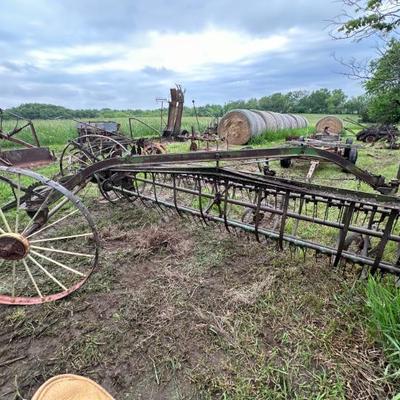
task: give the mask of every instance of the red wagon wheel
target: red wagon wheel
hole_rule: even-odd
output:
[[[18,168],[0,166],[0,303],[21,305],[36,304],[52,301],[65,297],[82,286],[87,280],[97,265],[99,242],[94,223],[88,211],[79,198],[59,184],[36,173]]]

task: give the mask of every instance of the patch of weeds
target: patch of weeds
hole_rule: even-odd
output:
[[[308,127],[310,128],[294,129],[287,129],[281,130],[274,132],[265,132],[260,135],[252,137],[251,142],[250,140],[249,145],[261,145],[266,143],[273,142],[279,140],[284,140],[289,137],[295,137],[306,136],[314,131],[316,129]]]
[[[103,346],[107,344],[101,334],[97,333],[82,335],[78,337],[67,346],[62,346],[59,350],[57,356],[58,360],[63,360],[60,364],[61,369],[69,370],[82,371],[89,367],[93,367],[101,363],[103,359]]]
[[[16,309],[5,317],[5,321],[11,325],[13,325],[12,326],[24,321],[26,317],[26,308],[22,307],[17,307]]]
[[[368,318],[367,322],[371,334],[382,346],[389,363],[386,372],[389,378],[400,378],[400,291],[394,284],[392,279],[381,280],[370,276],[365,289],[366,295],[366,305],[368,312]]]

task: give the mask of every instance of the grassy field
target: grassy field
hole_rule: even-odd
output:
[[[76,128],[77,122],[72,120],[34,120],[33,122],[38,134],[39,139],[42,146],[62,146],[69,140],[75,138],[77,134]],[[142,117],[141,120],[151,127],[158,131],[156,132],[145,125],[135,120],[131,121],[132,130],[132,134],[134,138],[150,136],[155,136],[160,130],[160,117]],[[193,117],[184,117],[182,123],[182,129],[186,129],[190,132],[192,125],[198,130],[197,120]],[[121,131],[128,136],[130,136],[129,118],[116,118],[112,120],[121,124]],[[199,117],[199,123],[201,131],[207,127],[212,118],[205,117]],[[5,121],[4,126],[5,130],[11,129],[16,125],[11,121]],[[29,139],[29,133],[21,135],[21,138]],[[95,119],[90,121],[97,121]]]
[[[358,280],[352,267],[342,270],[330,268],[328,259],[309,253],[280,252],[275,246],[256,243],[215,228],[207,227],[134,204],[113,207],[95,195],[86,204],[96,221],[102,244],[100,268],[83,289],[64,300],[36,307],[0,307],[0,399],[30,398],[37,387],[50,377],[60,373],[76,373],[91,377],[105,387],[118,399],[283,399],[392,399],[400,391],[398,339],[400,322],[400,297],[389,276],[384,283]],[[395,177],[400,160],[400,151],[368,146],[360,148],[358,165],[390,179]],[[76,137],[73,121],[37,121],[36,125],[43,143],[59,153],[66,139]],[[314,182],[331,186],[370,190],[334,166],[323,165],[316,170]],[[308,169],[308,163],[298,162],[293,169],[281,169],[277,161],[270,165],[279,175],[304,179]],[[253,147],[273,147],[283,144],[286,131],[281,136],[265,134]],[[58,172],[57,164],[38,169],[42,173],[50,177]],[[172,143],[168,151],[188,151],[188,143]],[[321,116],[309,114],[310,125],[314,124]],[[184,119],[184,126],[189,127],[195,123],[194,119]],[[146,119],[155,128],[160,120]],[[124,131],[128,133],[127,122],[120,120]],[[204,127],[210,119],[201,119]]]
[[[43,146],[63,146],[67,141],[76,137],[76,128],[77,122],[72,120],[34,120],[33,122],[38,133],[39,139]],[[182,121],[182,129],[186,129],[190,132],[192,127],[201,131],[205,129],[212,120],[210,117],[199,117],[199,125],[195,117],[184,117]],[[131,124],[133,137],[153,136],[157,134],[154,130],[150,129],[136,120],[132,120]],[[160,130],[160,117],[140,117],[141,120],[159,132]],[[302,114],[309,120],[309,127],[306,132],[312,132],[315,124],[323,115],[315,114]],[[112,120],[121,124],[121,130],[128,136],[130,136],[129,118],[116,118]],[[284,138],[287,133],[281,132],[282,133],[270,134],[270,141],[278,140]],[[15,122],[9,121],[5,121],[4,126],[4,130],[10,130],[15,126]],[[345,127],[357,128],[357,126],[345,121]],[[347,118],[356,119],[356,116],[342,115],[341,118]],[[29,139],[29,134],[23,134],[21,138]]]

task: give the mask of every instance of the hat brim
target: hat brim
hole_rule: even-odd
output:
[[[32,400],[115,400],[108,392],[95,382],[88,378],[83,377],[71,374],[65,374],[53,377],[44,383],[33,396]]]

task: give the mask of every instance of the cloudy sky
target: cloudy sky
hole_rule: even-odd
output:
[[[329,37],[328,20],[342,11],[340,2],[333,0],[257,0],[238,1],[216,0],[0,0],[0,107],[5,108],[25,102],[51,103],[74,108],[156,108],[155,97],[167,97],[169,87],[175,83],[182,83],[187,91],[187,100],[196,99],[197,104],[218,103],[267,95],[277,91],[312,90],[322,87],[341,88],[350,95],[359,94],[362,90],[359,84],[340,75],[342,68],[331,56],[365,58],[374,55],[374,43],[368,42],[357,44],[346,41],[334,41]]]

